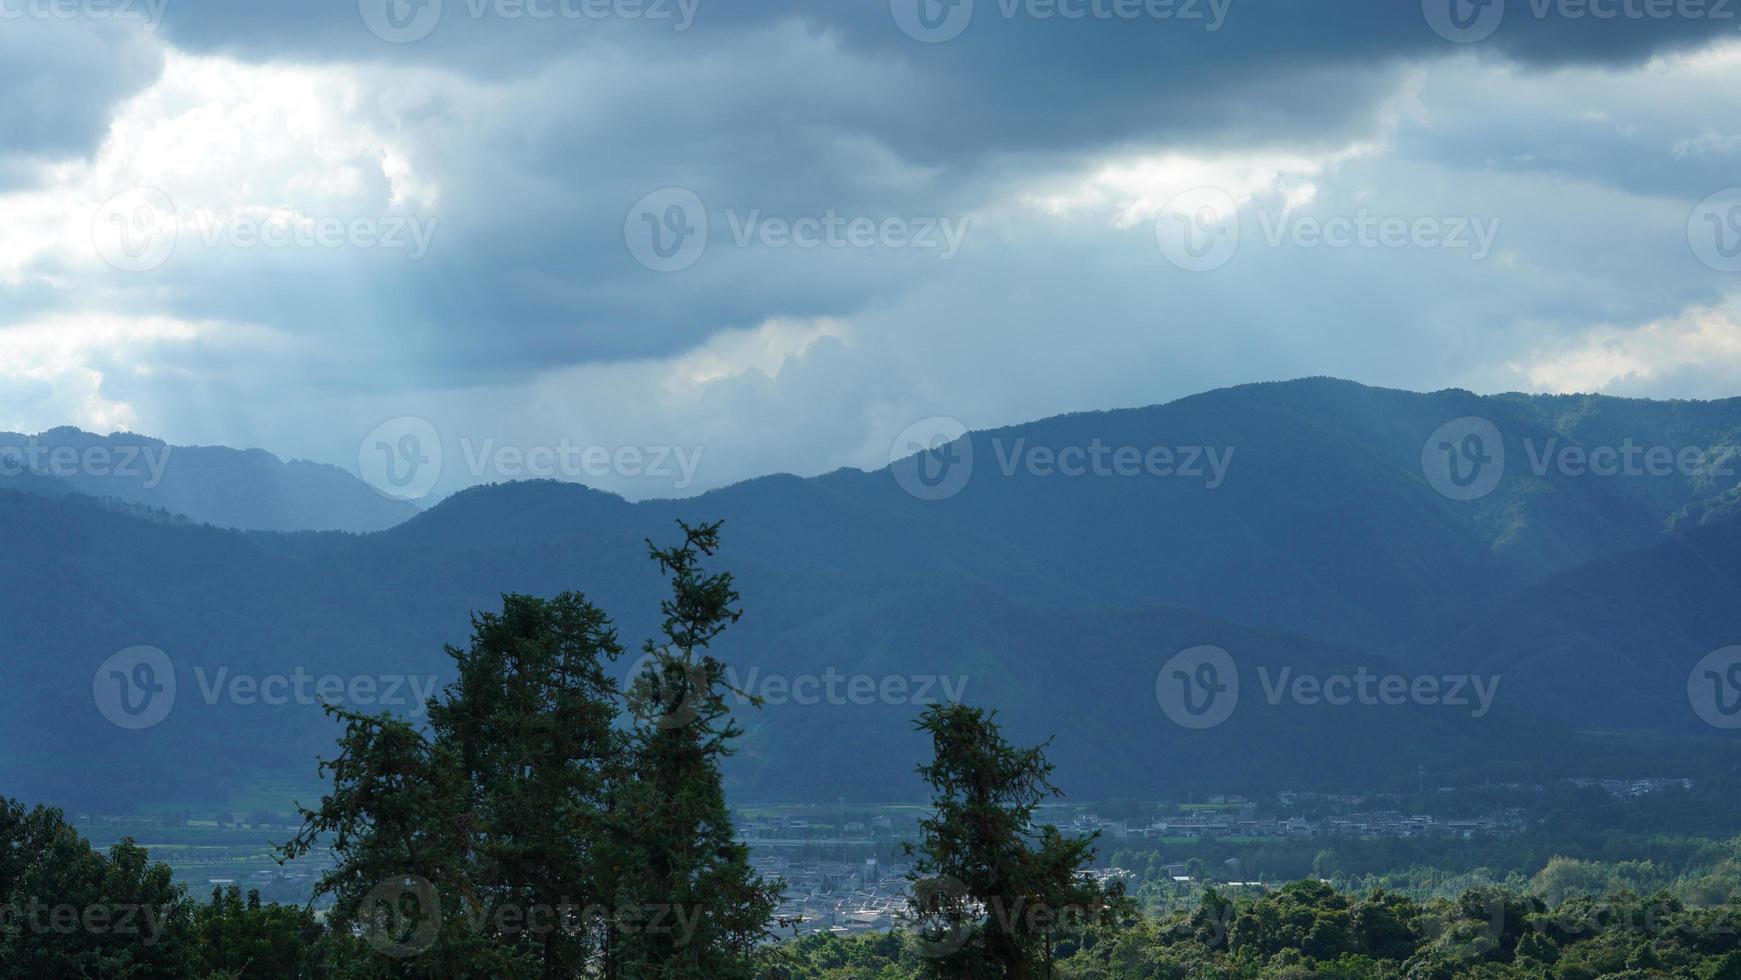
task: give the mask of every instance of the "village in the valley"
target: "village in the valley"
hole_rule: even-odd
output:
[[[744,812],[738,821],[740,839],[752,847],[754,867],[764,876],[782,878],[788,887],[776,917],[784,928],[799,935],[821,932],[846,934],[893,928],[905,920],[913,872],[911,861],[901,856],[900,842],[915,839],[923,808],[897,808],[862,819],[842,819],[827,808],[796,808]],[[1104,818],[1091,806],[1068,804],[1041,807],[1036,820],[1077,836],[1098,833],[1109,846],[1117,842],[1152,841],[1155,845],[1221,838],[1254,842],[1266,839],[1333,837],[1460,838],[1520,832],[1527,824],[1527,814],[1518,808],[1469,818],[1446,819],[1397,811],[1352,809],[1324,818],[1258,816],[1258,805],[1242,797],[1217,796],[1179,816],[1135,821]],[[1365,797],[1283,793],[1277,803],[1317,802],[1342,808],[1366,803]],[[1142,883],[1138,874],[1119,867],[1099,867],[1088,873],[1103,882],[1122,881],[1131,892]],[[1195,882],[1192,865],[1181,862],[1160,866],[1172,883]],[[1231,885],[1265,887],[1263,882],[1227,881]]]
[[[1404,811],[1396,797],[1284,791],[1262,801],[1233,794],[1183,804],[1045,804],[1034,819],[1075,835],[1099,834],[1103,861],[1088,874],[1107,882],[1120,881],[1132,892],[1158,878],[1163,886],[1200,884],[1268,888],[1267,882],[1241,879],[1226,868],[1172,860],[1171,850],[1216,842],[1239,844],[1318,839],[1469,839],[1519,833],[1531,825],[1530,812],[1517,806],[1470,814],[1467,807],[1444,807],[1456,817]],[[929,809],[915,805],[866,806],[838,803],[742,807],[734,814],[739,840],[751,848],[753,867],[765,877],[783,879],[787,889],[775,919],[782,934],[851,933],[888,929],[903,924],[915,866],[901,845],[921,838],[920,823]],[[256,814],[166,814],[153,817],[77,816],[81,829],[101,848],[128,836],[149,847],[196,896],[231,887],[259,891],[267,901],[307,903],[321,874],[331,866],[331,853],[318,848],[300,860],[280,866],[274,848],[297,829],[287,816]],[[1645,797],[1670,788],[1690,788],[1691,781],[1677,778],[1623,779],[1580,778],[1564,782],[1618,799]],[[1159,854],[1141,874],[1115,866],[1105,859],[1115,852]],[[1437,792],[1449,799],[1457,794],[1446,788]]]

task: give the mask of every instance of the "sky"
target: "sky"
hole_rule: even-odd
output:
[[[975,430],[1069,412],[1151,404],[1239,383],[1326,374],[1389,387],[1717,398],[1741,394],[1741,0],[433,0],[0,0],[0,429],[33,433],[61,425],[251,448],[341,465],[373,480],[399,454],[440,454],[418,497],[526,475],[575,479],[634,498],[685,495],[766,473],[883,466],[914,424],[939,417]]]

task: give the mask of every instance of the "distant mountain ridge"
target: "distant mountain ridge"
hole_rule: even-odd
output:
[[[419,513],[416,505],[380,495],[363,482],[339,467],[300,460],[284,461],[264,450],[211,447],[172,446],[159,439],[119,431],[105,436],[61,426],[38,434],[0,433],[0,487],[35,493],[79,493],[168,511],[198,522],[231,529],[278,531],[333,530],[360,532],[384,530]]]
[[[1055,742],[1060,781],[1078,795],[1140,795],[1164,788],[1411,784],[1417,773],[1604,774],[1734,765],[1737,742],[1698,720],[1676,692],[1691,664],[1741,624],[1726,612],[1685,624],[1686,603],[1741,609],[1740,524],[1723,511],[1737,481],[1714,473],[1603,477],[1531,462],[1546,446],[1735,445],[1741,401],[1694,403],[1401,392],[1317,379],[1218,390],[1150,408],[1071,415],[969,435],[971,475],[945,499],[919,499],[902,486],[914,456],[885,470],[761,478],[684,500],[631,501],[569,483],[529,482],[471,488],[394,527],[367,535],[246,533],[144,520],[70,495],[0,493],[0,522],[15,558],[0,569],[0,652],[19,677],[0,697],[0,731],[16,739],[47,736],[63,755],[0,761],[0,783],[62,799],[95,792],[142,800],[221,796],[264,781],[308,780],[335,731],[316,706],[207,703],[200,684],[216,674],[446,675],[441,645],[465,640],[470,611],[497,606],[500,593],[581,590],[613,615],[631,648],[654,628],[661,585],[643,542],[670,538],[677,520],[726,520],[719,566],[737,572],[747,614],[719,651],[745,677],[966,678],[966,700],[1001,709],[1012,734]],[[917,794],[912,703],[778,704],[741,713],[749,735],[730,771],[735,791],[753,799],[903,799]],[[1439,706],[1271,703],[1265,685],[1283,670],[1321,676],[1361,671],[1401,675],[1480,672],[1501,678],[1490,715]],[[142,643],[164,650],[181,687],[169,717],[140,732],[106,723],[92,702],[92,673],[112,653]],[[1173,722],[1157,701],[1169,657],[1202,644],[1226,649],[1244,685],[1226,723],[1196,731]],[[1105,447],[1231,449],[1223,483],[1185,476],[1067,476],[1032,460],[1096,442]],[[1461,500],[1428,467],[1447,425],[1474,418],[1492,426],[1486,453],[1505,464],[1487,493]],[[1577,729],[1624,730],[1649,738],[1579,735]],[[1623,631],[1600,618],[1610,612],[1634,617]]]

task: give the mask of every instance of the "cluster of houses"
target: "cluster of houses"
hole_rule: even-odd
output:
[[[763,846],[870,845],[878,840],[895,836],[895,822],[890,816],[879,814],[864,820],[831,819],[823,820],[797,816],[765,815],[736,817],[736,836],[742,842]]]
[[[762,876],[784,878],[786,885],[784,899],[774,914],[778,930],[783,935],[806,935],[825,932],[843,936],[910,926],[908,900],[912,888],[910,864],[885,864],[873,858],[860,863],[794,860],[770,854],[753,855],[752,865]],[[1136,875],[1121,868],[1098,868],[1082,872],[1082,877],[1106,886],[1116,881],[1134,888]]]
[[[1695,782],[1688,778],[1655,778],[1633,779],[1579,777],[1568,780],[1571,784],[1582,787],[1599,787],[1612,796],[1618,798],[1634,798],[1652,794],[1673,787],[1691,790]]]
[[[760,851],[752,857],[752,867],[764,877],[785,879],[786,887],[783,900],[774,913],[780,933],[802,935],[824,932],[846,935],[895,928],[907,910],[910,866],[902,864],[885,864],[872,857],[861,862],[805,861]]]

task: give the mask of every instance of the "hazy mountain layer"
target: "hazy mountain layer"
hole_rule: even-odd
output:
[[[246,530],[295,531],[307,530],[378,531],[402,522],[418,512],[416,505],[383,496],[340,467],[297,460],[286,462],[263,450],[174,446],[152,438],[125,433],[102,436],[63,426],[34,436],[0,432],[0,487],[39,493],[75,492],[168,511],[201,523]]]
[[[1329,380],[1221,390],[1155,408],[1068,416],[972,436],[972,476],[948,499],[919,500],[890,471],[758,479],[689,500],[634,503],[569,484],[525,483],[473,489],[386,531],[366,535],[245,533],[151,518],[69,495],[0,493],[0,521],[15,552],[0,593],[0,649],[15,679],[0,696],[0,720],[14,739],[45,739],[51,750],[0,761],[0,780],[16,795],[92,800],[222,799],[263,786],[310,782],[333,733],[312,696],[324,677],[375,684],[335,695],[406,713],[447,673],[441,644],[465,641],[470,610],[496,605],[502,592],[584,591],[616,617],[631,648],[651,629],[662,587],[642,542],[670,538],[676,519],[726,520],[723,566],[737,571],[748,614],[721,649],[743,686],[771,703],[743,714],[749,736],[732,772],[736,791],[758,799],[911,799],[921,746],[909,728],[919,700],[953,696],[1001,708],[1013,733],[1029,740],[1054,735],[1060,781],[1081,796],[1139,796],[1173,789],[1412,783],[1421,767],[1438,779],[1575,770],[1680,774],[1732,761],[1732,744],[1690,712],[1686,674],[1703,651],[1741,640],[1741,534],[1723,509],[1736,480],[1711,473],[1596,475],[1568,462],[1564,450],[1722,444],[1741,422],[1741,403],[1650,403],[1393,392]],[[105,720],[99,663],[141,643],[165,651],[178,684],[173,708],[161,723],[133,732]],[[1164,707],[1174,654],[1206,644],[1225,650],[1240,687],[1226,720],[1204,729],[1183,726]],[[1503,446],[1503,473],[1487,493],[1464,501],[1429,464],[1443,425],[1472,415],[1489,421]],[[1061,460],[1095,457],[1167,448],[1172,471],[1060,473]],[[1430,678],[1441,702],[1464,674],[1452,704],[1322,695]],[[1575,729],[1661,733],[1651,738],[1574,735]]]

